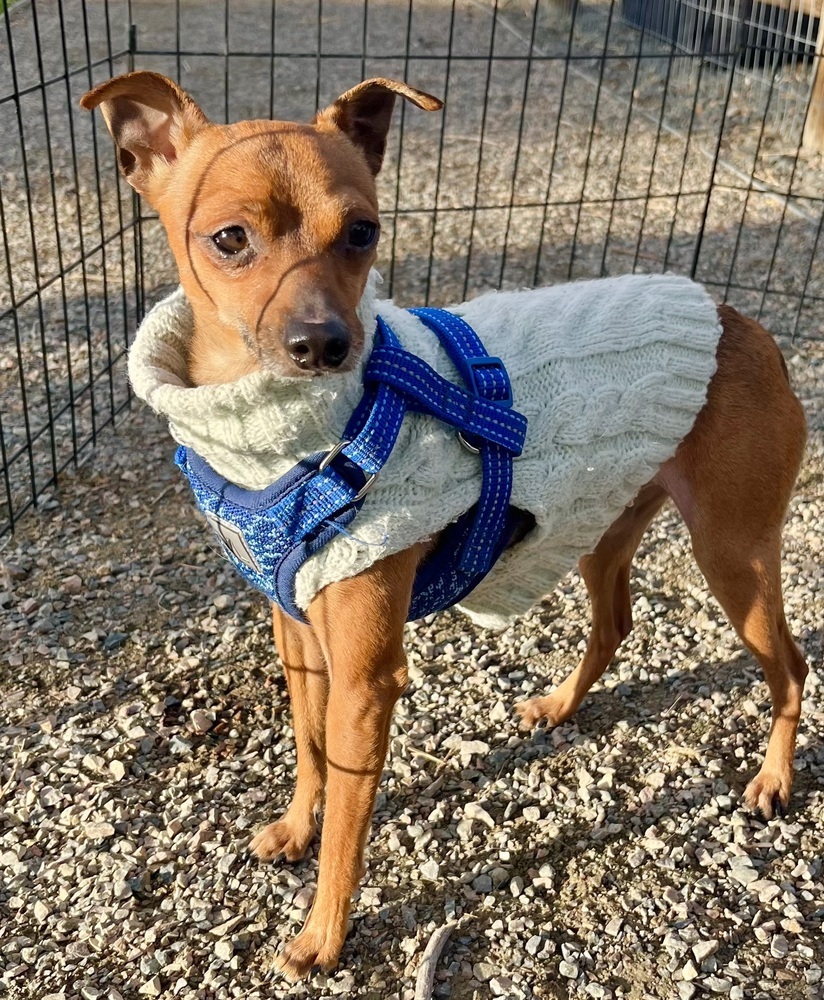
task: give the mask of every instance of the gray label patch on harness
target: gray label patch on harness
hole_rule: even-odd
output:
[[[262,569],[250,549],[242,532],[234,525],[224,520],[214,513],[204,512],[207,520],[229,554],[248,567],[258,573],[262,573]]]

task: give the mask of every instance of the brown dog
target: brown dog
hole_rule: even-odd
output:
[[[365,336],[355,312],[375,257],[379,223],[374,178],[380,168],[396,93],[427,111],[441,108],[439,100],[390,79],[370,80],[348,91],[307,125],[264,121],[211,125],[197,105],[172,82],[154,73],[138,72],[112,80],[84,96],[83,108],[100,106],[118,149],[119,163],[129,183],[160,213],[196,320],[189,364],[192,384],[229,382],[260,367],[310,377],[350,368],[362,351]],[[525,726],[562,723],[575,711],[631,629],[630,564],[647,525],[670,496],[689,526],[696,561],[742,639],[763,667],[773,700],[772,728],[763,767],[745,790],[745,801],[768,817],[790,800],[797,725],[807,667],[785,623],[780,580],[781,529],[805,444],[805,419],[774,341],[759,324],[721,306],[722,333],[707,402],[674,457],[665,463],[579,565],[592,600],[592,630],[584,658],[554,693],[517,706]],[[326,793],[317,897],[305,926],[279,957],[280,968],[292,978],[336,963],[345,937],[352,895],[363,872],[363,851],[386,751],[392,708],[408,682],[403,634],[415,573],[425,549],[421,545],[380,561],[359,576],[324,588],[310,606],[306,626],[273,609],[274,631],[292,700],[298,757],[297,788],[286,815],[257,834],[250,847],[262,859],[300,859],[316,832],[316,814]]]

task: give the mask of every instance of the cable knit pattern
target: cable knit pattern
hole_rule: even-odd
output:
[[[625,276],[531,291],[490,293],[451,309],[476,330],[490,355],[502,357],[512,381],[515,405],[529,420],[525,452],[515,461],[512,503],[535,514],[536,529],[506,553],[461,607],[482,625],[499,626],[534,605],[587,552],[688,433],[705,400],[721,329],[714,302],[701,286],[678,276]],[[248,489],[263,489],[311,452],[330,448],[338,439],[360,395],[363,360],[354,372],[313,379],[286,378],[259,372],[224,386],[186,387],[186,361],[193,316],[184,295],[179,290],[150,311],[139,331],[129,356],[129,375],[136,394],[169,419],[172,436],[204,457],[222,476]],[[461,447],[452,430],[433,418],[411,413],[404,422],[398,443],[349,533],[340,535],[304,565],[297,576],[297,603],[304,609],[323,586],[359,573],[374,562],[438,532],[479,499],[480,461]],[[407,311],[375,298],[376,277],[373,273],[358,311],[367,331],[366,359],[377,312],[388,322],[403,345],[449,379],[461,381],[433,333]]]

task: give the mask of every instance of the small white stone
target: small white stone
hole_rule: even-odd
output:
[[[576,979],[578,975],[578,966],[574,963],[562,960],[559,965],[559,971],[562,976],[571,979]]]
[[[234,953],[234,947],[231,939],[223,938],[215,944],[215,954],[221,961],[226,962],[230,961]]]
[[[473,757],[478,756],[484,757],[489,752],[490,748],[488,744],[482,741],[476,740],[466,741],[468,740],[462,740],[459,746],[459,752],[461,759],[464,764],[468,763]]]
[[[439,874],[439,863],[433,859],[429,859],[420,866],[420,874],[426,879],[430,881],[437,881]]]
[[[775,935],[772,939],[770,945],[770,952],[773,957],[778,958],[783,958],[788,954],[789,946],[787,939],[782,935]]]
[[[687,944],[680,939],[675,932],[668,932],[663,939],[663,945],[664,949],[671,958],[680,958],[687,950]]]
[[[719,947],[719,942],[713,939],[711,940],[702,940],[697,942],[692,949],[695,959],[699,966],[703,964],[707,959],[718,951]]]
[[[526,942],[526,950],[528,954],[535,956],[541,948],[542,938],[538,935],[534,935]]]
[[[125,776],[126,772],[125,764],[120,760],[116,759],[109,762],[109,770],[113,777],[118,781],[122,780]]]
[[[309,908],[313,900],[315,893],[313,889],[309,887],[304,887],[296,892],[292,900],[292,905],[297,908],[304,910]]]
[[[690,982],[698,977],[699,973],[697,968],[691,959],[689,959],[683,968],[681,974],[684,981]]]
[[[512,988],[513,984],[510,978],[502,976],[496,976],[489,980],[490,990],[493,995],[511,998],[513,994]]]
[[[344,971],[337,979],[330,982],[329,987],[330,992],[334,994],[342,994],[351,993],[356,987],[354,975],[351,971]]]
[[[491,829],[495,827],[495,822],[492,816],[477,802],[468,802],[464,807],[464,816],[468,819],[475,821],[479,821],[483,823]]]
[[[472,971],[474,978],[481,982],[487,982],[498,972],[497,968],[489,963],[483,962],[473,964]]]
[[[720,994],[726,994],[730,992],[732,985],[732,980],[712,975],[706,977],[701,981],[704,988]]]
[[[121,900],[130,898],[132,894],[132,888],[126,880],[120,879],[113,882],[113,894],[116,899]]]
[[[596,1000],[606,1000],[606,998],[612,996],[611,992],[602,985],[595,982],[590,982],[585,988],[586,994]]]
[[[233,853],[228,853],[219,858],[217,865],[218,871],[222,874],[228,874],[231,870],[234,864],[237,859],[237,855]]]
[[[90,822],[83,825],[83,831],[86,837],[93,840],[101,840],[115,835],[115,828],[111,823],[103,822]]]
[[[737,882],[743,886],[747,886],[758,879],[758,874],[753,868],[743,865],[737,865],[729,870],[729,878]]]

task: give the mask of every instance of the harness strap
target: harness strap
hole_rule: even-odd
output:
[[[473,409],[471,426],[463,428],[470,436],[471,446],[480,450],[482,465],[482,487],[473,522],[462,547],[459,566],[465,573],[481,577],[487,573],[499,556],[495,546],[505,530],[513,481],[513,455],[521,455],[526,434],[527,420],[512,408],[511,385],[505,367],[499,358],[488,356],[475,332],[463,319],[445,310],[423,308],[411,310],[428,327],[434,331],[479,402]],[[488,417],[491,427],[487,427],[484,417]]]
[[[461,442],[481,456],[482,484],[479,502],[442,533],[443,543],[417,574],[411,612],[412,619],[452,605],[475,588],[503,551],[521,515],[509,505],[513,480],[513,457],[521,454],[528,425],[525,417],[513,409],[509,378],[500,359],[488,356],[475,332],[460,318],[441,309],[410,310],[437,336],[468,387],[456,386],[403,347],[387,323],[378,316],[375,344],[364,374],[364,394],[348,423],[342,441],[328,453],[311,455],[265,491],[250,492],[228,483],[196,455],[181,447],[176,460],[189,478],[197,500],[220,537],[231,561],[250,582],[297,620],[306,621],[295,601],[295,578],[302,564],[353,520],[375,478],[391,454],[408,410],[432,415],[457,429]]]

